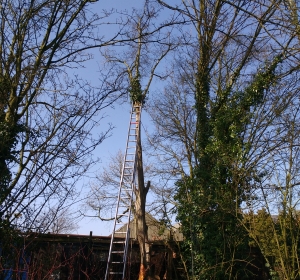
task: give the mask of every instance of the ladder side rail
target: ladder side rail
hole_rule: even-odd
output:
[[[123,278],[121,279],[125,279],[126,266],[127,262],[127,256],[129,244],[130,238],[130,222],[131,212],[132,208],[130,206],[129,212],[127,226],[126,238],[125,243],[125,250],[123,258]],[[134,169],[133,176],[131,184],[131,198],[133,197],[134,193],[135,176],[136,168],[136,155],[135,153]],[[131,201],[132,203],[132,200]]]
[[[130,238],[130,228],[128,228],[126,235],[126,239],[125,244],[126,244],[125,248],[125,252],[123,258],[123,277],[122,279],[126,278],[125,277],[126,268],[127,258],[128,246]]]

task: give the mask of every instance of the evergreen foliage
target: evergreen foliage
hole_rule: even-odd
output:
[[[6,75],[1,75],[0,78],[0,204],[5,199],[8,193],[7,189],[9,185],[11,178],[11,172],[7,165],[12,162],[17,152],[15,148],[18,142],[18,137],[21,132],[24,131],[25,127],[17,121],[15,122],[10,122],[5,119],[5,110],[8,106],[8,97],[12,87],[9,77]]]
[[[140,75],[138,74],[133,78],[132,79],[131,78],[129,91],[130,95],[130,99],[133,103],[133,104],[137,103],[138,104],[142,104],[142,106],[145,102],[145,97],[141,88],[140,79]]]
[[[251,261],[247,255],[249,248],[249,237],[240,221],[242,217],[240,206],[243,201],[249,194],[248,177],[252,170],[245,170],[244,165],[249,148],[251,144],[246,142],[243,137],[245,130],[251,119],[254,108],[263,101],[265,92],[276,80],[275,69],[281,61],[277,56],[270,65],[265,67],[264,71],[259,71],[244,90],[235,92],[229,88],[225,89],[209,107],[207,98],[203,98],[203,102],[196,102],[195,108],[198,112],[198,127],[206,127],[205,131],[198,134],[198,149],[199,165],[194,169],[195,178],[186,178],[177,182],[177,192],[175,199],[179,202],[177,219],[182,223],[183,233],[186,238],[185,251],[189,258],[191,269],[190,273],[198,279],[254,279],[248,264]],[[208,94],[204,90],[202,94]],[[199,90],[199,94],[203,91]]]

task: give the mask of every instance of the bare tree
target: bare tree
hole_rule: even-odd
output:
[[[100,112],[118,98],[122,93],[121,80],[115,83],[110,83],[107,77],[111,76],[110,69],[103,70],[99,77],[100,81],[97,87],[77,76],[70,73],[83,66],[85,62],[93,58],[91,50],[131,39],[122,37],[122,27],[108,38],[101,34],[101,28],[111,14],[105,11],[98,14],[93,12],[94,1],[83,0],[69,1],[55,1],[49,0],[33,1],[2,1],[0,7],[1,34],[0,51],[0,127],[1,138],[0,157],[1,188],[0,195],[0,211],[1,219],[28,229],[48,228],[50,224],[46,225],[40,218],[46,216],[49,209],[55,214],[69,199],[77,199],[76,182],[94,162],[92,152],[110,133],[111,127],[105,128],[97,135],[93,132],[103,118]],[[16,217],[22,215],[16,223]]]
[[[97,174],[95,180],[90,183],[89,194],[87,198],[86,197],[86,202],[87,212],[91,212],[89,211],[92,210],[92,214],[90,216],[99,218],[103,221],[109,221],[113,219],[115,207],[117,199],[117,194],[119,186],[122,169],[123,162],[124,158],[124,154],[119,150],[116,155],[112,156],[111,157],[107,166],[103,168],[101,172]],[[84,215],[84,213],[81,214]]]
[[[134,11],[130,15],[124,14],[128,20],[128,28],[127,32],[137,39],[122,45],[122,49],[120,51],[109,49],[102,53],[107,60],[108,65],[114,65],[118,77],[125,77],[130,98],[130,102],[136,106],[143,106],[146,100],[153,78],[157,77],[162,79],[158,66],[163,59],[174,46],[171,43],[169,31],[163,31],[163,28],[174,25],[174,19],[168,22],[164,21],[156,23],[160,11],[156,6],[151,4],[150,1],[146,1],[143,11]],[[139,132],[137,139],[137,156],[136,160],[137,182],[137,187],[135,191],[135,199],[134,216],[137,223],[137,238],[139,242],[141,257],[141,262],[139,279],[145,279],[150,272],[150,245],[148,241],[147,228],[145,219],[146,197],[150,187],[150,180],[146,186],[144,176],[144,168],[142,156],[142,149],[141,136]],[[120,173],[120,164],[114,164],[115,172]]]

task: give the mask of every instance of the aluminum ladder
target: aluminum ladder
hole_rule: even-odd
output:
[[[129,228],[131,217],[131,211],[132,207],[135,184],[136,159],[137,147],[137,138],[139,134],[140,127],[141,107],[140,105],[132,105],[130,116],[130,120],[125,154],[122,169],[118,196],[113,230],[111,238],[109,253],[105,277],[105,280],[109,280],[114,279],[114,280],[125,279],[125,274],[130,235],[130,228]]]

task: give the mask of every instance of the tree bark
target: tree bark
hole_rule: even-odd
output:
[[[150,182],[148,180],[147,186],[145,186],[144,179],[143,167],[142,152],[141,135],[140,130],[137,133],[137,151],[136,160],[137,182],[137,186],[135,190],[136,201],[135,204],[136,233],[136,234],[139,245],[140,251],[140,265],[139,280],[146,279],[149,274],[150,270],[150,247],[148,239],[147,227],[145,217],[145,213],[146,197],[150,186]],[[140,113],[136,113],[136,121],[139,122],[140,120]],[[140,104],[135,104],[138,106]]]

